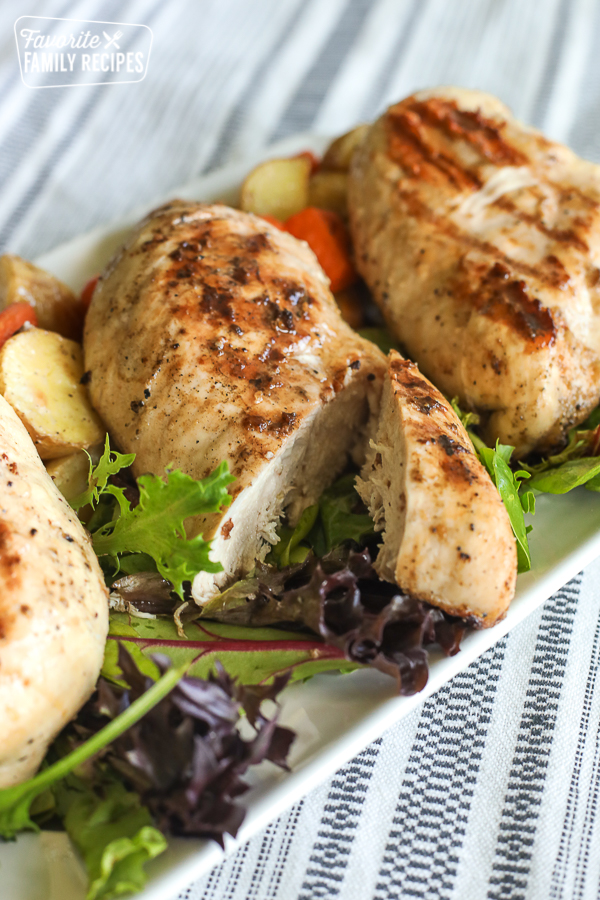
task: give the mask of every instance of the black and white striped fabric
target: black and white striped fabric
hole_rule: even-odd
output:
[[[6,0],[0,6],[0,245],[31,258],[92,227],[115,220],[204,171],[254,154],[274,140],[300,131],[341,132],[419,87],[448,82],[497,93],[520,117],[600,162],[600,0],[173,0],[38,0],[30,5]],[[478,900],[591,900],[600,896],[600,689],[596,684],[600,653],[600,563],[595,563],[430,700],[204,878],[180,895],[180,900],[390,900],[396,898]],[[20,81],[12,25],[19,15],[33,15],[147,24],[155,34],[148,75],[140,84],[45,90],[29,90]]]

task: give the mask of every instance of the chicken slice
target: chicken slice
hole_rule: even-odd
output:
[[[293,525],[351,460],[362,465],[379,406],[385,359],[374,345],[360,337],[343,322],[323,273],[308,246],[256,216],[222,206],[175,201],[152,214],[142,222],[99,280],[86,321],[84,344],[92,400],[122,451],[136,452],[135,473],[163,473],[166,467],[178,467],[196,479],[204,478],[224,459],[237,479],[231,486],[232,505],[223,512],[196,520],[190,530],[213,540],[211,555],[225,570],[217,576],[200,573],[193,582],[193,597],[200,602],[230,580],[250,570],[277,540],[276,527],[284,512]]]
[[[419,92],[390,108],[372,127],[354,155],[349,180],[349,207],[357,263],[390,327],[408,354],[446,395],[459,397],[462,404],[483,414],[486,441],[514,444],[517,457],[534,450],[546,452],[558,446],[573,423],[581,422],[600,399],[600,167],[577,157],[571,150],[546,139],[541,133],[516,121],[504,105],[488,94],[457,88],[438,88]]]
[[[381,578],[398,584],[405,592],[441,608],[452,615],[472,618],[483,627],[490,627],[505,615],[514,593],[517,567],[516,547],[508,516],[498,493],[474,452],[466,431],[445,398],[419,371],[417,366],[392,350],[384,388],[378,429],[357,483],[357,490],[367,506],[378,530],[383,531],[383,542],[374,567]]]
[[[108,625],[108,595],[102,574],[87,534],[45,470],[28,432],[6,401],[0,395],[0,717],[3,735],[0,744],[0,788],[16,784],[33,775],[53,738],[75,714],[93,691],[102,665]]]

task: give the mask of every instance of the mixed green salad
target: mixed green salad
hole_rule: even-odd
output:
[[[279,542],[247,578],[233,585],[200,608],[191,600],[191,581],[199,571],[220,572],[201,535],[188,539],[184,523],[191,517],[214,512],[230,503],[228,485],[234,480],[225,463],[200,482],[177,470],[133,479],[129,469],[135,457],[112,451],[107,440],[102,458],[90,473],[88,490],[71,503],[84,517],[111,593],[112,608],[103,669],[94,695],[53,743],[37,776],[19,785],[0,791],[0,836],[8,841],[24,830],[65,829],[78,850],[89,874],[88,900],[121,896],[143,887],[146,863],[165,850],[168,834],[209,837],[223,844],[224,834],[236,835],[245,813],[238,799],[247,788],[243,776],[249,767],[266,759],[284,768],[294,734],[277,723],[278,708],[265,714],[264,701],[275,701],[284,685],[327,671],[347,672],[370,665],[395,677],[401,695],[422,690],[428,676],[428,647],[454,655],[469,624],[415,599],[377,578],[372,566],[379,539],[354,487],[354,472],[344,474],[303,514],[295,528],[281,525]],[[487,447],[477,433],[478,418],[453,404],[506,507],[516,539],[520,573],[532,567],[525,514],[534,514],[537,493],[562,494],[578,486],[600,492],[600,408],[570,433],[567,445],[559,454],[527,463],[514,461],[511,446]],[[242,736],[239,726],[243,718],[250,725],[250,736]]]

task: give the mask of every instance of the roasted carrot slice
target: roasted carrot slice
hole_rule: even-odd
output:
[[[259,216],[280,230],[285,231],[286,227],[285,224],[278,219],[274,216],[267,214]]]
[[[319,158],[313,151],[309,150],[305,150],[297,154],[297,157],[304,158],[308,159],[311,165],[310,175],[314,174],[319,168],[321,163]]]
[[[24,301],[20,301],[9,305],[0,313],[0,347],[27,322],[36,327],[38,323],[36,314],[32,305]]]
[[[294,236],[307,242],[315,254],[323,270],[330,280],[332,293],[342,290],[353,284],[358,279],[350,253],[350,239],[345,225],[338,213],[313,207],[308,207],[286,220],[285,229]]]
[[[99,279],[98,275],[89,280],[82,289],[80,299],[82,305],[85,311],[89,308],[96,285]]]

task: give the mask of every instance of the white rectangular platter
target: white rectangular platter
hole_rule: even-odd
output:
[[[561,497],[540,496],[531,541],[533,570],[518,578],[517,593],[506,619],[494,628],[467,636],[459,654],[451,659],[432,657],[429,682],[422,694],[409,698],[396,697],[394,681],[377,672],[362,670],[345,676],[323,675],[285,690],[281,722],[295,729],[299,735],[291,755],[291,772],[285,773],[264,762],[253,774],[251,791],[243,798],[249,811],[236,841],[228,841],[229,852],[269,823],[422,702],[504,636],[580,570],[600,554],[600,495],[580,489]],[[0,895],[3,900],[83,900],[86,892],[84,871],[63,834],[24,835],[12,844],[0,844]],[[107,262],[133,222],[146,212],[148,208],[135,211],[127,222],[97,230],[61,246],[36,261],[78,289]],[[168,851],[149,866],[149,881],[138,900],[173,900],[179,891],[222,859],[222,851],[216,845],[194,840],[171,840]],[[198,179],[158,199],[158,203],[176,196],[190,199],[235,201],[242,178],[257,160],[250,160]],[[279,144],[263,157],[283,155],[310,148],[318,152],[327,144],[327,138],[302,135]]]

